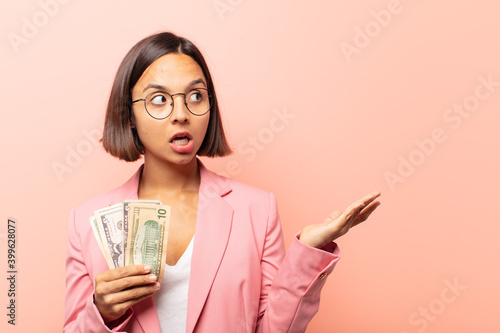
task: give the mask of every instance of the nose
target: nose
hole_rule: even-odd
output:
[[[172,94],[173,105],[172,112],[170,116],[170,121],[173,123],[177,122],[180,123],[185,123],[189,121],[189,119],[190,113],[185,104],[185,95],[183,94],[174,94],[173,96]]]

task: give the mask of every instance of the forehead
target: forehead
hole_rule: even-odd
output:
[[[161,85],[173,90],[182,89],[194,80],[201,78],[206,84],[206,81],[201,68],[192,58],[184,54],[170,53],[160,57],[151,64],[144,72],[138,81],[135,87],[136,88],[142,89],[149,84],[154,84]]]

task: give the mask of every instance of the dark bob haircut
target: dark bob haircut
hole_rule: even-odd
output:
[[[212,95],[212,105],[210,112],[209,125],[204,139],[197,153],[198,155],[211,157],[228,155],[232,152],[225,137],[213,82],[207,65],[202,54],[196,46],[187,39],[168,32],[161,32],[148,37],[138,42],[127,54],[120,65],[115,78],[108,103],[105,119],[102,141],[105,151],[118,158],[129,162],[138,160],[144,152],[144,147],[140,140],[136,130],[132,125],[133,118],[132,105],[132,89],[147,68],[161,56],[171,53],[184,54],[191,57],[200,67],[207,81],[207,89]]]

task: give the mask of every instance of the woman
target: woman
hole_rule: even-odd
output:
[[[64,328],[65,332],[289,332],[303,332],[318,309],[320,291],[339,258],[339,249],[333,241],[367,218],[380,203],[375,200],[380,194],[375,192],[354,203],[343,212],[335,211],[322,223],[305,227],[296,237],[285,255],[282,233],[275,199],[272,194],[215,174],[205,168],[197,156],[225,156],[231,152],[225,137],[211,75],[200,51],[188,40],[169,33],[159,33],[142,40],[131,49],[118,69],[108,105],[102,141],[107,152],[126,161],[135,161],[143,154],[144,163],[128,182],[116,189],[95,197],[72,210],[69,221],[66,310]],[[126,199],[145,199],[160,200],[171,208],[165,275],[159,283],[146,265],[139,265],[109,269],[91,230],[88,219],[96,210]]]

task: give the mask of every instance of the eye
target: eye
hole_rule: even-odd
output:
[[[199,91],[191,91],[189,94],[188,99],[188,103],[198,103],[202,101],[203,101],[203,94]]]
[[[159,106],[164,105],[167,103],[168,99],[166,95],[165,94],[157,93],[158,94],[153,94],[150,98],[149,103],[155,106]]]

